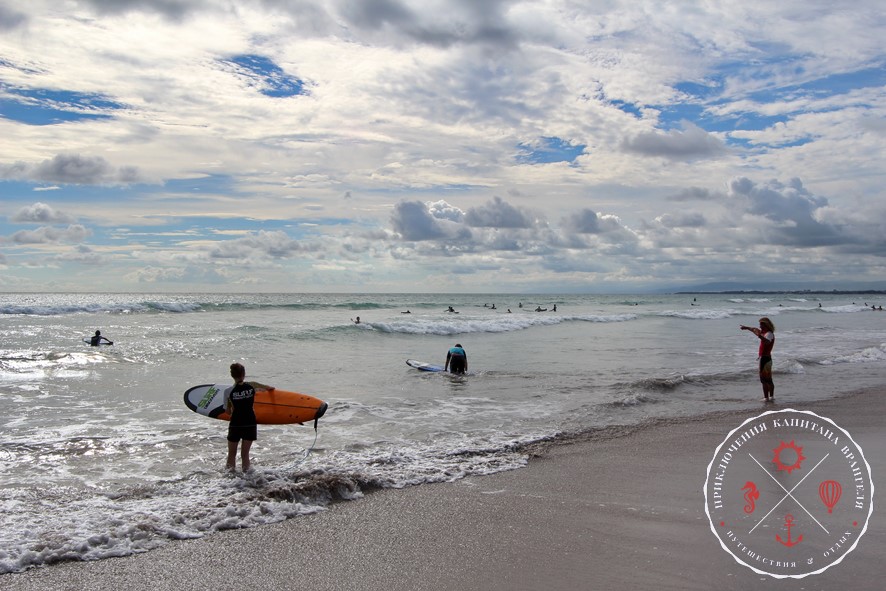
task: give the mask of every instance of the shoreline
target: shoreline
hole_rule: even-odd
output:
[[[886,529],[875,490],[886,491],[886,413],[883,408],[886,385],[790,408],[816,411],[848,431],[862,448],[873,473],[875,489],[874,510],[865,536],[843,562],[816,576],[779,580],[754,572],[725,553],[710,530],[702,494],[706,468],[722,439],[745,419],[782,406],[745,410],[716,411],[695,417],[656,419],[636,426],[602,430],[530,446],[527,467],[448,483],[370,491],[362,499],[331,504],[326,511],[256,528],[215,532],[201,539],[170,542],[150,552],[89,562],[66,562],[0,576],[0,585],[11,591],[33,591],[94,588],[129,590],[306,588],[311,589],[511,589],[752,589],[776,586],[781,589],[879,588],[882,582]]]

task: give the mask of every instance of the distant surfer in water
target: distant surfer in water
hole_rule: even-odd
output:
[[[227,469],[234,472],[236,465],[237,448],[242,439],[241,454],[242,471],[246,473],[250,468],[250,461],[249,454],[252,443],[257,439],[257,421],[253,407],[255,396],[255,389],[252,384],[245,382],[246,369],[241,363],[233,363],[230,367],[230,373],[235,382],[234,386],[225,390],[224,398],[226,410],[231,416],[227,438],[228,442]]]
[[[460,344],[456,344],[455,346],[449,349],[444,366],[444,371],[448,370],[454,374],[464,374],[468,369],[468,364],[466,352]]]
[[[772,363],[771,352],[775,344],[774,325],[769,318],[765,317],[759,319],[759,328],[752,327],[741,325],[739,329],[751,331],[760,339],[759,352],[759,374],[764,396],[763,400],[766,402],[774,402],[774,383],[772,377]]]
[[[96,330],[94,335],[89,340],[89,344],[92,346],[100,346],[103,342],[109,345],[113,345],[113,342],[102,336],[100,330]]]

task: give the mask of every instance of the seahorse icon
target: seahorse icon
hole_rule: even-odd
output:
[[[754,482],[748,481],[741,490],[747,490],[744,494],[744,498],[747,504],[744,507],[744,511],[749,514],[754,512],[755,508],[755,502],[760,498],[760,494]]]

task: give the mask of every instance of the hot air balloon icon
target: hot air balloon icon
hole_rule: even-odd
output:
[[[840,499],[842,492],[842,488],[839,482],[832,480],[822,481],[819,487],[819,497],[828,509],[828,513],[832,513],[833,509]]]

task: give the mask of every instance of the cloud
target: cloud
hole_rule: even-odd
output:
[[[156,284],[161,283],[188,284],[197,281],[204,282],[208,284],[230,284],[234,282],[231,278],[207,265],[188,265],[181,267],[167,267],[149,266],[137,269],[123,277],[127,282]]]
[[[528,214],[513,206],[496,196],[493,200],[480,207],[468,209],[463,220],[468,226],[477,227],[500,228],[529,228],[533,226],[533,218]]]
[[[239,238],[220,242],[212,246],[209,250],[209,256],[213,259],[231,259],[236,260],[254,258],[260,258],[283,259],[292,257],[307,249],[298,241],[293,239],[283,231],[262,231]]]
[[[124,14],[132,12],[156,13],[168,19],[176,21],[180,20],[190,13],[211,6],[207,0],[84,0],[84,4],[91,6],[96,13],[113,15]]]
[[[114,167],[101,156],[85,156],[78,154],[58,154],[49,160],[45,160],[35,165],[31,165],[20,162],[0,168],[0,178],[19,179],[41,182],[55,182],[69,184],[130,184],[140,181],[140,174],[137,168],[129,166],[125,167]]]
[[[600,221],[597,213],[590,209],[585,208],[578,212],[571,214],[563,220],[563,225],[566,231],[583,234],[596,234],[601,232]]]
[[[656,218],[656,221],[666,228],[701,228],[706,226],[707,222],[703,214],[699,213],[682,213],[678,214],[664,214]]]
[[[688,201],[712,201],[723,198],[722,194],[707,188],[699,187],[689,187],[679,191],[678,193],[665,197],[666,200],[679,202]]]
[[[55,261],[62,262],[71,262],[89,265],[97,265],[105,262],[105,258],[99,253],[95,251],[89,246],[80,244],[74,250],[53,257]]]
[[[645,132],[626,139],[622,143],[622,148],[626,151],[636,153],[644,156],[661,157],[672,160],[688,160],[712,158],[723,155],[727,150],[723,141],[688,121],[683,121],[683,131],[673,130],[664,133],[657,131]]]
[[[76,222],[76,218],[64,212],[56,210],[50,206],[41,202],[37,202],[30,206],[24,207],[20,209],[10,218],[12,222],[25,223],[62,224],[68,224]]]
[[[79,224],[73,224],[65,228],[59,228],[48,226],[44,226],[32,231],[23,230],[14,233],[9,240],[16,244],[50,244],[64,242],[79,242],[87,238],[92,235],[92,231]]]
[[[441,201],[435,203],[431,205],[418,201],[402,201],[396,204],[391,215],[391,225],[394,231],[407,241],[421,241],[443,239],[450,239],[458,236],[459,232],[455,228],[462,217],[456,209]],[[464,238],[465,234],[460,235]]]
[[[359,2],[338,2],[337,7],[341,18],[353,29],[377,34],[382,33],[396,40],[401,39],[434,47],[445,48],[458,44],[477,44],[511,47],[516,45],[515,29],[506,25],[508,3],[499,1],[476,2],[472,0],[457,0],[446,5],[445,11],[436,11],[432,9],[414,10],[405,2],[397,0],[363,0]]]
[[[805,188],[800,180],[795,178],[785,184],[775,180],[764,183],[757,183],[746,177],[737,177],[729,183],[729,195],[737,204],[744,204],[744,209],[747,214],[764,218],[770,222],[766,234],[771,243],[803,247],[814,247],[843,244],[855,242],[857,238],[843,234],[839,227],[823,223],[816,218],[817,212],[828,205],[828,200],[823,197],[817,197]]]
[[[8,7],[3,4],[0,4],[0,31],[10,31],[27,22],[27,15]],[[0,63],[2,63],[3,59],[0,59]]]
[[[600,214],[590,209],[585,208],[575,213],[569,215],[562,220],[563,227],[567,232],[592,235],[603,235],[607,234],[622,235],[626,230],[617,216]]]

